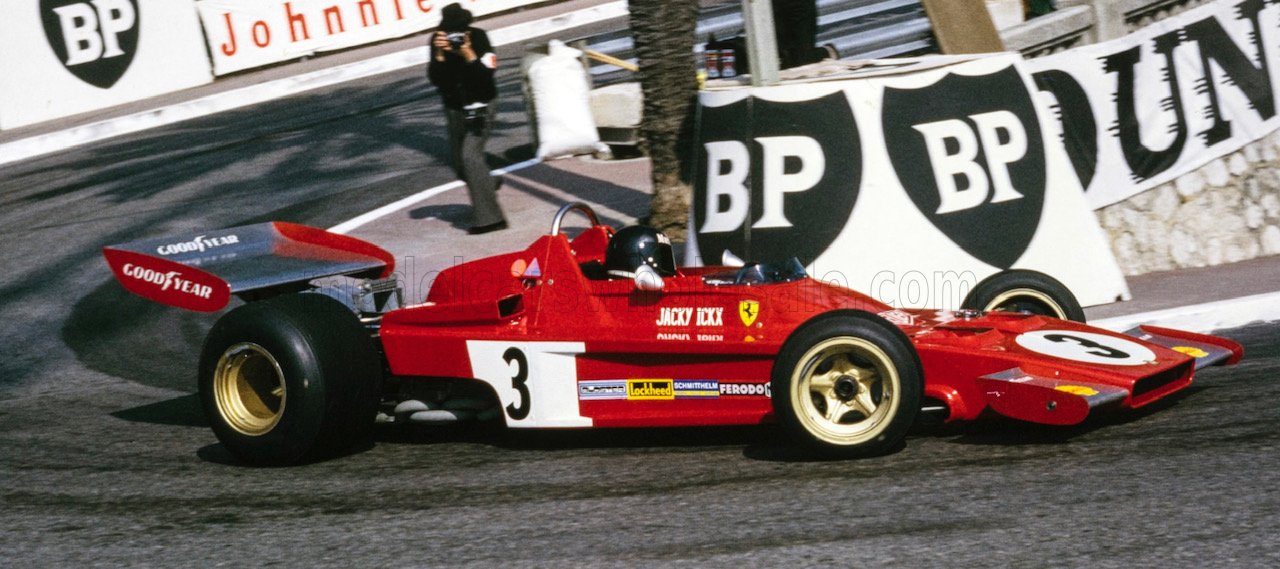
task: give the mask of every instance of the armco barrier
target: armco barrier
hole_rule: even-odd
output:
[[[0,22],[0,128],[11,128],[102,108],[212,82],[208,60],[192,0],[47,0],[6,3]]]

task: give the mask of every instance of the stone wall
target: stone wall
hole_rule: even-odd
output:
[[[1102,227],[1109,234],[1118,263],[1127,276],[1156,271],[1215,265],[1280,253],[1280,131],[1231,155],[1214,160],[1192,173],[1097,211]]]

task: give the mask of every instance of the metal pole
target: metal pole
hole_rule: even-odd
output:
[[[773,85],[778,83],[780,66],[772,9],[771,0],[742,0],[743,17],[749,58],[751,82],[755,86]]]

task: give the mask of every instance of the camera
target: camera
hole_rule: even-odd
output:
[[[445,36],[454,50],[460,49],[466,40],[466,36],[465,32],[450,32]]]

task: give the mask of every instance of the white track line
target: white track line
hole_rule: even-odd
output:
[[[427,189],[356,217],[329,228],[328,231],[336,233],[345,234],[355,229],[387,215],[391,214],[445,192],[466,185],[460,180],[455,180],[451,182]],[[541,159],[531,159],[492,171],[492,175],[497,176],[523,169],[541,163]]]
[[[1124,331],[1140,324],[1147,324],[1196,332],[1205,332],[1236,327],[1256,322],[1280,320],[1280,292],[1273,292],[1199,304],[1107,318],[1089,322],[1091,325],[1116,331]]]

